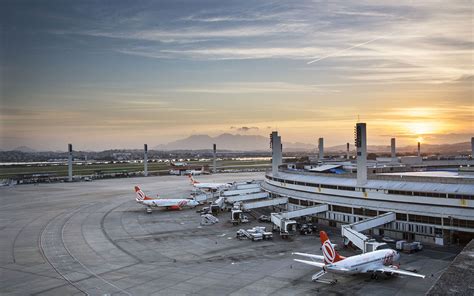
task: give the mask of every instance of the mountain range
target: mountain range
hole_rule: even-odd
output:
[[[245,135],[224,133],[215,137],[207,135],[193,135],[186,138],[171,142],[166,144],[150,147],[150,150],[170,151],[177,150],[211,150],[214,143],[216,144],[218,150],[256,152],[270,151],[269,138],[258,135]],[[455,154],[469,152],[471,151],[471,142],[461,142],[463,143],[443,144],[422,144],[421,148],[422,153],[435,154]],[[283,146],[284,152],[314,152],[318,149],[316,144],[312,144],[297,142],[283,142]],[[368,152],[377,153],[390,153],[390,145],[368,145]],[[346,150],[346,144],[325,147],[325,152],[332,153],[344,153]],[[417,149],[417,145],[410,145],[406,146],[397,146],[397,153],[414,153]],[[18,151],[26,153],[35,153],[39,151],[26,146],[21,146],[7,151]],[[354,151],[354,146],[351,141],[349,150]],[[63,151],[56,151],[59,153],[65,152]]]
[[[224,133],[215,137],[207,135],[193,135],[186,138],[153,147],[153,149],[160,150],[195,150],[212,149],[212,144],[216,144],[218,150],[247,151],[269,151],[269,138],[258,135],[245,135]],[[453,153],[466,151],[470,151],[471,147],[469,142],[449,144],[422,144],[422,153]],[[313,151],[318,148],[315,144],[283,142],[284,151]],[[390,151],[390,145],[368,145],[368,151],[375,153],[386,153]],[[417,146],[415,145],[397,147],[397,152],[403,153],[417,151]],[[336,145],[338,146],[325,147],[325,151],[330,152],[344,152],[346,149],[346,145]],[[350,149],[354,151],[354,145],[350,142]]]
[[[266,151],[270,150],[269,142],[269,138],[258,135],[245,135],[225,133],[215,137],[207,135],[192,135],[187,138],[178,140],[167,144],[155,146],[153,149],[159,150],[193,150],[212,149],[212,144],[216,144],[218,150],[249,151]],[[294,151],[303,150],[311,150],[315,148],[314,145],[303,143],[289,143],[283,143],[284,148]]]

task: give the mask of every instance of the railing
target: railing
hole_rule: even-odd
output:
[[[435,177],[410,176],[406,175],[401,176],[399,175],[390,175],[368,174],[368,180],[373,180],[400,181],[400,180],[417,182],[432,183],[457,184],[474,184],[474,178],[463,178],[461,177],[457,178]],[[279,171],[285,173],[302,175],[311,176],[315,176],[337,178],[345,179],[354,178],[358,177],[356,173],[335,174],[320,173],[310,172],[302,170],[292,170],[284,168],[279,168]]]

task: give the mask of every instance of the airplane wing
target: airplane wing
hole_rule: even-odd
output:
[[[322,268],[327,264],[321,262],[307,261],[306,260],[294,259],[294,261],[295,261],[306,264]]]
[[[388,273],[393,273],[403,275],[411,276],[416,277],[425,278],[425,275],[423,275],[416,273],[408,271],[395,268],[386,266],[387,267],[384,267],[376,269],[377,272]]]
[[[304,253],[295,252],[291,254],[296,255],[310,258],[316,260],[324,260],[324,257],[325,256],[312,254]]]

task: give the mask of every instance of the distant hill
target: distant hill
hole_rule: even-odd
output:
[[[193,135],[187,138],[168,143],[169,144],[159,145],[153,148],[157,150],[191,150],[212,149],[212,144],[216,143],[218,150],[249,151],[269,151],[269,138],[257,135],[245,135],[225,133],[215,137],[207,135]],[[283,143],[284,149],[294,151],[303,151],[315,149],[314,145],[302,143]]]
[[[37,152],[37,150],[31,148],[26,146],[21,146],[17,147],[11,150],[14,151],[18,151],[22,152],[29,153]]]
[[[269,151],[269,138],[258,135],[245,135],[225,133],[215,137],[207,135],[193,135],[186,138],[153,147],[152,149],[169,151],[170,150],[210,150],[214,142],[219,150],[242,151]],[[470,151],[471,147],[469,142],[446,144],[421,144],[422,153],[437,153],[446,154]],[[317,145],[298,142],[294,143],[284,141],[283,145],[284,151],[289,152],[309,151],[314,152],[317,150]],[[368,151],[374,153],[390,153],[390,145],[368,145]],[[417,150],[417,145],[411,145],[407,146],[397,146],[397,153],[411,153]],[[346,152],[346,145],[339,145],[324,148],[326,152]],[[355,148],[352,142],[349,149],[353,152]]]
[[[421,144],[421,149],[422,153],[432,153],[449,154],[453,154],[461,152],[471,151],[471,142],[460,142],[462,143],[444,144]],[[400,152],[408,152],[417,150],[417,146],[412,144],[411,146],[401,147]]]
[[[428,153],[450,154],[454,154],[471,150],[471,146],[470,142],[461,142],[463,143],[445,144],[421,144],[421,149],[422,153]],[[373,153],[390,153],[390,145],[368,145],[367,150]],[[410,145],[406,146],[397,146],[397,153],[409,153],[417,151],[417,145]],[[346,145],[338,145],[326,148],[325,149],[326,151],[331,152],[341,152],[346,151]],[[353,143],[350,143],[350,150],[353,151],[355,150]]]

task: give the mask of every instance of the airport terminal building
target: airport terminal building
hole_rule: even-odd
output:
[[[371,234],[391,237],[395,239],[402,239],[444,245],[455,243],[468,243],[474,236],[474,178],[470,176],[440,176],[432,175],[395,173],[389,174],[378,174],[375,170],[367,169],[365,140],[365,126],[363,126],[357,146],[357,174],[349,172],[340,174],[309,171],[281,163],[281,139],[276,134],[272,136],[274,158],[272,170],[266,173],[262,188],[276,197],[288,197],[288,210],[295,210],[320,204],[328,204],[328,211],[316,215],[317,222],[336,227],[353,223],[393,211],[397,215],[395,220],[370,230]]]

